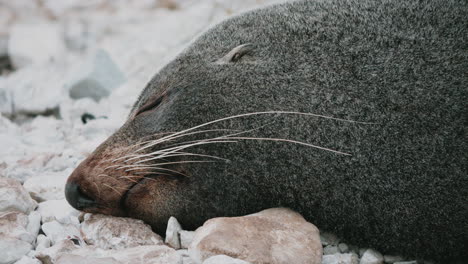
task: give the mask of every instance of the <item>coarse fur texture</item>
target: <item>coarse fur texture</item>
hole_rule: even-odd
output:
[[[227,20],[209,30],[153,77],[140,96],[124,125],[75,170],[67,185],[67,200],[80,210],[141,218],[162,234],[169,216],[175,216],[185,228],[195,228],[211,217],[244,215],[267,208],[282,206],[292,208],[323,230],[332,232],[361,247],[373,247],[386,254],[396,254],[439,261],[466,260],[468,244],[467,105],[468,8],[466,0],[312,0],[281,4],[249,12]],[[338,119],[291,113],[265,113],[233,118],[177,133],[213,120],[248,113],[269,111],[286,111],[316,114]],[[269,138],[289,139],[343,152],[339,153],[291,142],[265,140]],[[184,148],[171,148],[195,140],[206,140]]]

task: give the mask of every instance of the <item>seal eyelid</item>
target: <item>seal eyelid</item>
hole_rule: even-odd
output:
[[[238,61],[245,55],[253,50],[253,45],[251,44],[243,44],[234,48],[223,57],[217,60],[215,64],[223,64],[234,63]]]
[[[162,101],[164,97],[164,95],[163,95],[156,97],[156,100],[148,100],[148,102],[138,109],[138,110],[135,115],[135,117],[144,112],[150,111],[158,106],[159,106]]]

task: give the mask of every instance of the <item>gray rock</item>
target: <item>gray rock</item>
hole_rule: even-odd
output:
[[[196,233],[192,231],[188,231],[182,230],[179,233],[180,240],[181,246],[181,248],[185,249],[189,247],[192,242],[193,238],[195,234]]]
[[[383,264],[384,258],[383,260],[383,256],[380,253],[376,251],[371,249],[366,249],[368,250],[365,250],[360,260],[360,264]]]
[[[384,256],[384,262],[390,264],[392,264],[396,262],[403,261],[403,258],[401,256],[385,255]]]
[[[30,196],[25,188],[21,184],[18,180],[0,177],[0,212],[11,211],[17,211],[22,212],[27,214],[36,208],[37,204]]]
[[[414,260],[415,261],[403,261],[395,262],[392,264],[418,264],[418,261]]]
[[[325,232],[324,232],[320,234],[320,237],[321,243],[323,246],[332,245],[338,245],[339,241],[339,238],[335,235],[331,233]]]
[[[218,256],[214,256],[210,257],[204,261],[203,260],[203,264],[250,264],[250,262],[242,261],[244,260],[237,259],[224,255],[216,255]]]
[[[341,253],[347,253],[349,252],[349,248],[347,244],[343,243],[339,243],[338,248]]]
[[[8,44],[8,54],[12,63],[15,68],[22,68],[32,64],[38,64],[58,60],[62,57],[65,51],[65,47],[60,32],[58,25],[49,23],[32,23],[28,24],[17,24],[10,29],[10,36]]]
[[[359,259],[357,255],[358,254],[352,253],[343,254],[335,253],[337,254],[328,255],[324,255],[322,259],[322,264],[357,264],[359,263]]]
[[[125,82],[125,76],[115,64],[107,53],[103,50],[99,50],[73,74],[73,76],[67,85],[69,90],[69,94],[71,98],[76,99],[88,97],[92,98],[97,101],[104,97],[108,96],[112,90]]]
[[[180,225],[175,217],[170,217],[168,221],[166,232],[165,243],[169,245],[175,249],[179,249],[181,248],[181,244],[180,240],[179,233],[182,229]]]
[[[329,246],[324,247],[323,252],[324,255],[331,255],[337,253],[339,253],[339,250],[337,246],[327,245]]]

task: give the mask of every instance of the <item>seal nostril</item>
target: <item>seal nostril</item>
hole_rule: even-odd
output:
[[[96,204],[95,200],[90,197],[83,192],[79,186],[79,185],[73,182],[69,182],[66,184],[65,191],[65,196],[68,202],[75,208],[79,210],[81,210],[92,207],[96,206]]]

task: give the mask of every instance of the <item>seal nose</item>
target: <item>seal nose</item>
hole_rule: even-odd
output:
[[[71,205],[78,210],[82,210],[87,208],[94,207],[97,203],[91,198],[85,194],[83,192],[80,188],[78,184],[68,181],[65,187],[65,195],[66,199],[70,204]]]

